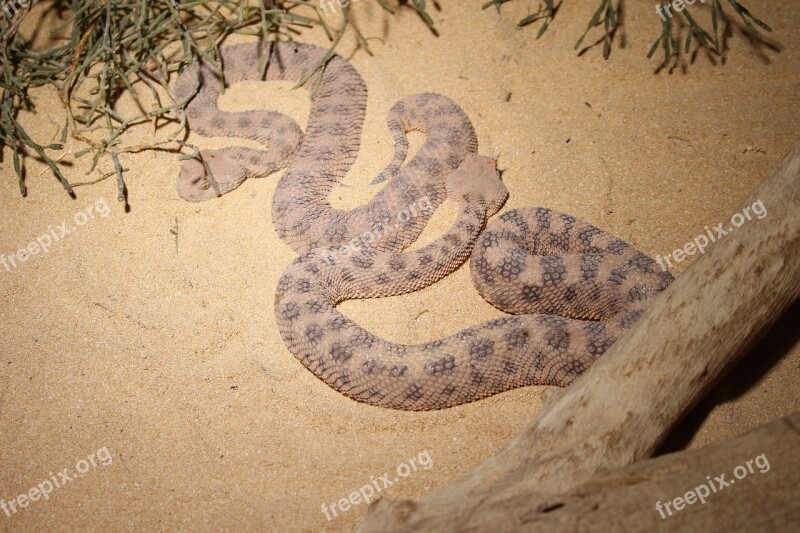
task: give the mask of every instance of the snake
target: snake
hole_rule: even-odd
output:
[[[184,70],[176,83],[175,96],[188,101],[185,110],[188,126],[203,135],[239,137],[261,143],[262,149],[241,146],[199,150],[199,156],[183,161],[177,185],[178,195],[190,202],[207,201],[238,188],[246,179],[264,177],[283,169],[273,200],[271,217],[278,236],[299,255],[283,272],[275,292],[274,310],[280,335],[291,354],[324,383],[353,400],[380,407],[410,411],[438,410],[472,402],[515,388],[533,385],[569,386],[630,329],[654,299],[674,278],[651,258],[619,238],[574,216],[543,207],[517,208],[498,214],[509,196],[493,158],[479,155],[476,132],[466,112],[449,97],[431,92],[402,97],[388,112],[387,125],[394,142],[393,159],[371,182],[382,187],[368,202],[349,210],[334,208],[329,201],[332,189],[342,182],[358,155],[367,99],[366,83],[350,62],[315,45],[275,41],[224,46],[219,52],[220,69],[202,59]],[[474,285],[483,299],[508,314],[436,340],[415,344],[392,343],[375,335],[336,309],[344,300],[401,295],[426,288],[460,268],[467,260]],[[312,102],[305,131],[289,116],[274,110],[222,111],[216,103],[225,86],[244,80],[304,81]],[[436,210],[446,199],[457,206],[457,217],[441,237],[426,245],[410,250]],[[408,132],[423,132],[426,141],[409,160]]]

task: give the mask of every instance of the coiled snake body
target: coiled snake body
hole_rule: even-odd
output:
[[[288,166],[279,182],[272,209],[273,223],[281,238],[301,255],[285,269],[276,291],[275,309],[279,330],[290,351],[321,380],[351,398],[374,405],[403,410],[439,409],[473,401],[513,388],[535,384],[567,386],[633,324],[654,297],[673,280],[653,260],[616,237],[571,216],[543,208],[510,210],[483,228],[508,196],[492,159],[478,156],[475,132],[463,109],[446,97],[428,93],[404,98],[391,109],[387,122],[396,144],[393,160],[373,182],[388,182],[371,201],[350,211],[334,209],[327,199],[333,187],[342,180],[357,156],[366,103],[366,86],[355,68],[336,54],[325,67],[323,80],[314,75],[305,86],[317,87],[305,133],[291,118],[274,111],[222,112],[216,104],[220,86],[205,63],[187,69],[178,80],[176,95],[186,97],[200,87],[186,109],[190,125],[202,134],[247,137],[267,145],[267,150],[236,147],[201,152],[206,165],[193,159],[184,163],[178,183],[178,194],[192,202],[215,197],[205,174],[208,167],[222,194],[235,188],[248,177],[260,177]],[[484,299],[514,316],[493,320],[435,341],[417,345],[394,344],[374,336],[335,308],[342,300],[397,295],[422,289],[455,271],[469,257],[474,284]],[[267,43],[228,46],[221,53],[227,83],[245,79],[298,80],[321,60],[326,51],[308,44]],[[433,212],[448,197],[460,207],[456,222],[442,238],[418,250],[403,251],[417,238]],[[408,147],[406,133],[419,130],[427,136],[422,148],[404,166]],[[397,213],[424,198],[427,206],[393,226],[387,224]]]

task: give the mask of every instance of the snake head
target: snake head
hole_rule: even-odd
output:
[[[194,158],[183,161],[177,185],[177,191],[180,197],[190,202],[199,202],[211,199],[218,196],[208,176],[209,169],[219,189],[219,195],[224,194],[238,187],[247,177],[246,173],[237,160],[226,150],[203,150],[201,154],[206,166],[198,159]]]
[[[507,189],[500,179],[500,174],[496,167],[496,160],[489,157],[474,155],[468,155],[460,166],[447,177],[446,188],[448,198],[467,205],[478,202],[485,206],[488,218],[499,211],[508,196]]]

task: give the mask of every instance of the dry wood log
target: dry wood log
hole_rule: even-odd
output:
[[[560,496],[539,502],[539,508],[529,505],[530,496],[522,494],[499,501],[468,524],[465,530],[505,529],[502,525],[530,531],[653,531],[657,529],[684,531],[796,531],[800,525],[800,502],[797,498],[797,488],[800,484],[800,412],[767,424],[744,435],[697,450],[679,452],[639,462],[605,475],[600,475]],[[509,515],[518,517],[513,523],[507,519]]]
[[[440,531],[519,527],[530,513],[545,510],[557,497],[598,476],[649,457],[673,428],[734,363],[758,341],[800,295],[800,141],[756,188],[736,213],[761,200],[768,216],[748,221],[718,240],[659,296],[631,330],[568,389],[548,389],[543,408],[535,420],[514,439],[510,445],[460,479],[417,502],[381,500],[373,503],[356,531]]]

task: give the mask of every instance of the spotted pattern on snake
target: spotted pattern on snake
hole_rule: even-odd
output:
[[[393,107],[387,121],[395,143],[395,157],[373,183],[388,182],[371,201],[350,211],[335,210],[327,200],[332,188],[344,178],[358,152],[366,101],[365,83],[347,60],[335,55],[328,64],[322,79],[312,77],[307,86],[318,85],[305,134],[289,117],[273,111],[229,113],[218,110],[219,87],[209,66],[201,65],[184,73],[178,83],[178,95],[192,95],[201,79],[200,89],[186,109],[190,125],[205,135],[234,135],[261,141],[268,150],[235,147],[202,153],[222,193],[233,190],[248,177],[260,177],[289,166],[279,182],[273,206],[273,222],[280,237],[301,255],[286,268],[275,293],[275,311],[279,330],[290,352],[326,384],[355,400],[382,407],[405,410],[443,409],[530,384],[568,386],[633,325],[655,296],[673,281],[653,260],[616,237],[574,217],[544,208],[514,209],[486,225],[508,196],[493,159],[477,156],[477,141],[470,121],[462,109],[443,95],[425,94],[406,97]],[[468,257],[475,286],[485,300],[513,316],[492,320],[435,341],[413,345],[393,344],[370,333],[335,308],[342,300],[400,295],[427,287],[458,269]],[[237,45],[221,50],[228,83],[244,79],[297,79],[314,67],[325,52],[315,46],[274,43],[270,45]],[[336,253],[340,245],[378,228],[401,209],[426,195],[434,209],[448,198],[460,208],[455,223],[440,239],[417,250],[404,251],[421,233],[432,210],[344,255]],[[205,165],[189,160],[183,165],[177,191],[185,200],[202,201],[216,196],[208,185]],[[426,134],[425,144],[407,164],[407,133],[416,129]]]
[[[273,111],[224,112],[216,105],[221,89],[215,71],[205,63],[186,69],[177,82],[175,92],[179,100],[192,95],[200,81],[200,89],[185,109],[190,127],[203,135],[243,137],[263,143],[267,150],[238,147],[200,151],[222,194],[233,190],[249,177],[262,177],[288,166],[278,184],[273,203],[273,223],[280,237],[299,254],[324,245],[347,243],[368,230],[381,235],[371,246],[381,250],[398,251],[413,243],[424,228],[432,213],[445,199],[445,177],[461,165],[466,156],[477,153],[477,140],[472,124],[464,111],[448,97],[430,93],[415,95],[403,99],[390,110],[387,122],[395,144],[395,156],[372,183],[388,182],[368,203],[348,211],[333,208],[328,200],[332,189],[343,180],[358,154],[366,106],[366,85],[354,67],[337,54],[326,65],[322,80],[313,75],[304,86],[315,90],[305,134],[289,116]],[[220,53],[227,84],[242,80],[297,80],[315,68],[327,51],[311,45],[276,43],[242,44],[222,48]],[[209,183],[205,165],[196,159],[184,161],[177,187],[179,195],[188,201],[199,202],[217,196]],[[432,208],[389,234],[377,231],[401,209],[426,196]],[[424,144],[407,164],[400,168],[408,153],[407,132],[419,131],[427,135]]]

